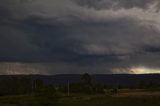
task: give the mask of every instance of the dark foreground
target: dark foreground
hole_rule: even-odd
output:
[[[86,73],[80,76],[79,75],[79,80],[75,82],[70,82],[75,81],[73,77],[69,75],[59,76],[55,78],[55,77],[46,76],[47,77],[41,76],[0,76],[0,106],[160,106],[160,84],[158,75],[139,75],[141,76],[133,75],[108,75],[103,77],[103,75],[97,76],[96,77],[92,76]],[[53,83],[48,83],[52,78],[56,81],[62,82],[66,79],[64,84],[57,83],[51,82]],[[125,82],[132,79],[133,78],[135,82]],[[100,83],[104,81],[106,83]],[[74,78],[78,78],[77,76]]]
[[[135,91],[123,90],[116,94],[101,94],[89,95],[83,94],[85,95],[79,94],[75,94],[68,96],[62,95],[61,93],[61,96],[57,96],[58,99],[54,98],[53,99],[52,101],[50,98],[50,101],[44,100],[44,98],[40,98],[36,96],[31,95],[29,96],[7,96],[0,97],[0,106],[160,106],[160,92],[158,91],[151,92],[149,91]],[[50,104],[43,105],[42,102],[45,101],[50,102]],[[52,102],[54,103],[51,103]]]

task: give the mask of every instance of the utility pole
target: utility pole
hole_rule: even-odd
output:
[[[68,94],[69,97],[70,95],[70,83],[69,80],[67,86],[68,91],[67,95]]]

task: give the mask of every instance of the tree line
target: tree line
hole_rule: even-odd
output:
[[[93,81],[91,76],[87,73],[86,73],[81,76],[81,80],[79,82],[73,83],[69,83],[63,86],[59,87],[55,87],[54,84],[46,84],[40,79],[32,79],[25,77],[13,77],[5,78],[0,80],[0,96],[5,96],[24,95],[29,95],[33,97],[34,97],[34,101],[36,101],[34,105],[35,106],[38,104],[37,106],[49,106],[54,104],[54,105],[58,102],[59,94],[75,93],[78,94],[78,93],[85,94],[104,94],[109,91],[111,92],[109,93],[117,93],[118,91],[118,89],[128,88],[129,89],[152,89],[159,89],[160,87],[160,85],[152,82],[149,82],[147,83],[143,81],[141,81],[135,86],[127,86],[129,87],[118,85],[117,83],[117,86],[104,85],[100,84],[95,84]]]
[[[70,83],[60,87],[55,87],[54,84],[46,84],[40,79],[32,79],[25,77],[13,77],[13,76],[8,78],[2,79],[0,81],[0,96],[9,95],[14,95],[35,94],[39,94],[42,92],[58,92],[67,93],[68,91],[68,85],[69,87],[69,91],[72,93],[89,93],[87,94],[96,93],[105,93],[105,90],[108,89],[121,89],[125,88],[132,89],[145,89],[160,88],[160,85],[152,82],[153,81],[147,82],[141,81],[135,86],[123,86],[118,84],[115,86],[113,86],[105,84],[106,85],[99,84],[95,84],[93,81],[91,76],[87,73],[86,73],[81,76],[81,80],[78,82],[74,83]]]

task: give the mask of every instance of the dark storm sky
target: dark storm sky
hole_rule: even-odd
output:
[[[0,74],[28,74],[33,73],[46,74],[69,73],[81,73],[85,72],[94,73],[132,73],[129,68],[136,67],[145,67],[155,69],[159,69],[160,67],[160,4],[159,0],[0,0],[0,70],[1,68]]]

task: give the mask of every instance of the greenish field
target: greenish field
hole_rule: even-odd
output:
[[[87,96],[83,96],[85,97],[78,97],[70,98],[66,98],[60,101],[60,106],[160,106],[160,97],[118,97],[102,96],[93,97]]]
[[[22,96],[8,96],[0,97],[0,106],[53,106],[57,105],[58,100],[56,99],[58,98],[52,98],[52,101],[49,97],[48,99],[45,97],[31,96],[32,95],[28,96],[26,94],[26,96],[24,95]],[[48,105],[42,105],[44,104],[50,104]],[[53,105],[50,105],[51,104]]]
[[[33,96],[10,96],[0,97],[0,106],[160,106],[160,92],[158,91],[151,92],[141,91],[131,91],[133,92],[127,91],[123,91],[116,94],[112,95],[96,94],[98,95],[88,95],[76,94],[68,96],[62,95],[53,100],[52,102],[56,104],[48,105],[43,105],[41,104],[44,98],[41,98]]]

